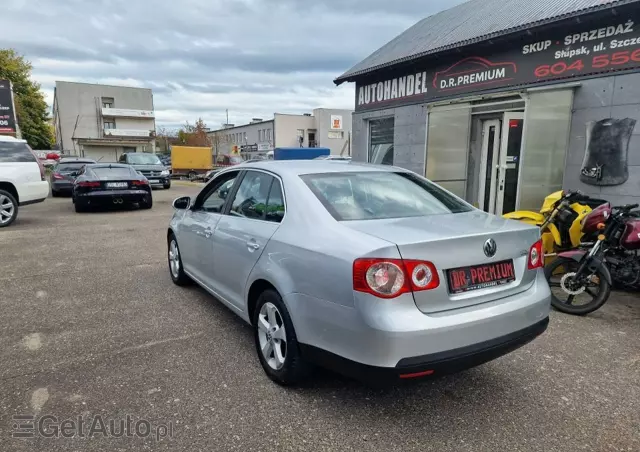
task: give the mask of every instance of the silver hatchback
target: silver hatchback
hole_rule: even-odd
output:
[[[543,258],[538,228],[484,213],[426,179],[399,168],[340,162],[304,161],[273,161],[248,164],[220,171],[195,198],[185,197],[174,200],[175,211],[167,232],[168,256],[171,279],[179,286],[195,281],[253,327],[258,357],[268,377],[285,386],[299,382],[314,363],[372,383],[385,383],[453,372],[481,364],[525,345],[547,329],[551,294],[542,270]]]

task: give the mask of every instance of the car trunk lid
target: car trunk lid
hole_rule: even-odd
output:
[[[486,214],[480,211],[398,219],[343,222],[345,226],[396,244],[403,259],[431,261],[439,272],[440,284],[436,289],[414,293],[415,304],[423,313],[434,313],[493,301],[513,295],[528,289],[535,279],[535,271],[528,270],[528,256],[530,248],[539,238],[539,230],[525,224]],[[465,281],[476,288],[472,290],[456,292],[460,278],[449,277],[449,270],[474,267],[473,281]],[[495,243],[495,254],[489,258],[484,252],[485,244],[492,239]],[[491,281],[496,278],[506,280],[500,286]],[[513,270],[507,265],[513,261]]]

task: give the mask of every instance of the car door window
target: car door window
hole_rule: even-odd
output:
[[[275,178],[272,184],[267,201],[266,214],[265,220],[272,222],[280,223],[285,213],[284,198],[280,181]]]
[[[263,220],[265,216],[267,200],[271,186],[274,178],[266,173],[255,171],[248,171],[242,181],[235,196],[231,206],[230,215]]]
[[[222,213],[222,212],[226,199],[231,192],[234,184],[240,173],[238,172],[234,172],[225,177],[222,178],[218,184],[214,183],[215,188],[211,192],[207,194],[201,206],[202,211],[214,213]]]

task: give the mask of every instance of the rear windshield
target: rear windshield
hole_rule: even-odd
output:
[[[128,163],[136,165],[158,165],[162,164],[160,160],[156,155],[152,154],[138,153],[140,154],[128,154],[127,159]]]
[[[132,173],[131,169],[127,167],[98,167],[91,170],[95,175],[101,179],[117,177],[131,177]]]
[[[0,162],[37,162],[35,155],[31,151],[27,144],[23,142],[16,142],[0,141]]]
[[[80,169],[84,166],[88,164],[87,162],[73,162],[71,163],[61,163],[57,165],[55,169],[59,172],[72,171],[76,171]]]
[[[300,176],[333,217],[338,221],[386,219],[414,217],[465,212],[472,211],[471,207],[443,189],[410,173],[398,172],[349,172],[339,173],[311,174]]]

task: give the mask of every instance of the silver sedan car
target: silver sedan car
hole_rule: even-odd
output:
[[[458,371],[495,359],[531,341],[547,329],[551,293],[543,273],[543,255],[538,228],[485,213],[420,176],[399,168],[340,162],[304,161],[268,161],[238,166],[220,171],[195,198],[185,197],[174,200],[175,211],[167,232],[169,270],[172,280],[179,285],[196,282],[253,327],[257,355],[267,375],[278,384],[298,384],[314,363],[372,383],[389,383]]]

